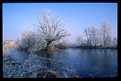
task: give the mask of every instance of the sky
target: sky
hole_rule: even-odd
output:
[[[106,21],[107,22],[110,24],[112,31],[112,36],[116,37],[117,35],[117,8],[118,4],[116,3],[2,3],[2,25],[3,41],[8,40],[16,40],[20,38],[21,36],[22,31],[26,28],[31,29],[35,29],[35,27],[31,24],[36,24],[37,22],[37,16],[39,16],[41,12],[41,10],[46,9],[46,8],[57,14],[57,17],[61,18],[64,22],[66,27],[71,33],[71,35],[70,40],[73,41],[75,40],[77,36],[81,34],[84,35],[84,28],[88,26],[90,26],[94,24],[95,26],[100,27],[102,22]]]

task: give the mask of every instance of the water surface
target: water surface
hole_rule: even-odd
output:
[[[32,62],[35,64],[40,64],[45,67],[51,70],[58,72],[61,77],[65,77],[68,78],[68,77],[72,72],[76,72],[80,77],[81,78],[98,78],[113,77],[117,77],[117,50],[115,49],[88,49],[72,48],[68,48],[70,49],[62,50],[47,52],[39,52],[32,55],[35,55],[35,57],[30,57],[30,54],[29,54],[25,52],[21,52],[13,50],[12,51],[9,49],[5,51],[8,54],[13,55],[11,56],[21,62],[25,62],[26,60],[31,58]]]

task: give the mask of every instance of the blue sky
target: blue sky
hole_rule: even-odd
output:
[[[64,21],[67,28],[72,34],[73,35],[69,38],[75,40],[76,36],[80,34],[84,35],[84,33],[83,32],[85,27],[90,26],[94,24],[95,26],[100,27],[100,26],[103,21],[107,21],[110,25],[112,29],[113,35],[113,36],[117,36],[117,3],[3,3],[2,6],[2,21],[3,35],[3,41],[8,40],[15,40],[19,38],[20,38],[22,32],[24,28],[28,28],[32,29],[36,28],[31,25],[37,22],[37,15],[39,15],[41,9],[45,9],[46,8],[56,13],[58,17],[59,17]]]

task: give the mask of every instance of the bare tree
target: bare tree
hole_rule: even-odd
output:
[[[42,11],[42,17],[40,18],[38,18],[38,24],[34,24],[34,26],[38,27],[38,29],[41,34],[40,38],[41,36],[42,38],[47,44],[45,50],[47,50],[50,44],[54,41],[59,40],[65,37],[69,36],[69,34],[67,30],[65,28],[65,24],[60,20],[62,19],[56,18],[56,15],[52,14],[50,10],[46,9]]]

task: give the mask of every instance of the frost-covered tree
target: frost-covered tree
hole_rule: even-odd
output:
[[[106,22],[103,22],[101,25],[101,31],[102,41],[102,45],[105,49],[105,47],[109,47],[111,42],[111,29],[110,25]]]
[[[35,24],[33,25],[37,27],[39,32],[41,33],[40,37],[42,37],[42,38],[46,43],[47,44],[45,50],[48,50],[49,45],[54,41],[59,40],[68,36],[69,36],[69,34],[67,30],[65,28],[65,24],[60,20],[62,19],[57,18],[55,14],[54,16],[53,12],[52,14],[50,10],[46,9],[42,11],[42,17],[40,18],[38,18],[38,24]]]
[[[98,42],[98,28],[94,25],[93,24],[90,28],[91,32],[91,42],[92,46],[97,46]]]
[[[69,39],[66,38],[66,39],[61,40],[61,44],[66,47],[70,46],[69,45]]]
[[[90,29],[88,26],[87,28],[85,28],[84,32],[87,39],[87,42],[86,42],[88,46],[91,46],[91,40],[90,36],[91,38]]]
[[[30,34],[30,31],[25,30],[22,32],[22,36],[18,44],[19,48],[22,49],[26,50],[30,48],[30,47],[33,42],[29,39],[31,39],[31,37],[33,41],[33,38],[32,38],[33,36],[31,36],[33,33]]]
[[[38,38],[38,34],[35,32],[31,30],[24,30],[22,33],[22,35],[17,44],[18,45],[18,49],[25,50],[30,52],[34,52],[38,50],[41,50],[43,47],[42,48],[43,44],[42,46],[43,42],[42,39]]]
[[[116,38],[112,38],[112,34],[110,25],[106,22],[104,22],[100,25],[102,26],[99,28],[94,25],[90,26],[85,28],[84,32],[86,37],[86,42],[87,40],[86,44],[87,46],[92,47],[93,46],[102,48],[106,48],[117,47],[117,40],[116,42],[117,39]]]
[[[98,28],[97,35],[97,46],[100,46],[101,48],[102,43],[102,39],[101,32],[101,28]]]
[[[112,38],[111,47],[117,48],[117,42],[118,42],[116,37],[114,37]]]
[[[78,35],[76,39],[78,44],[80,45],[78,46],[82,46],[84,44],[84,40],[85,41],[83,36],[82,35]]]
[[[98,42],[98,38],[99,40],[98,35],[98,28],[94,26],[96,25],[92,25],[92,26],[85,28],[85,34],[87,38],[87,45],[90,46],[97,46]]]

